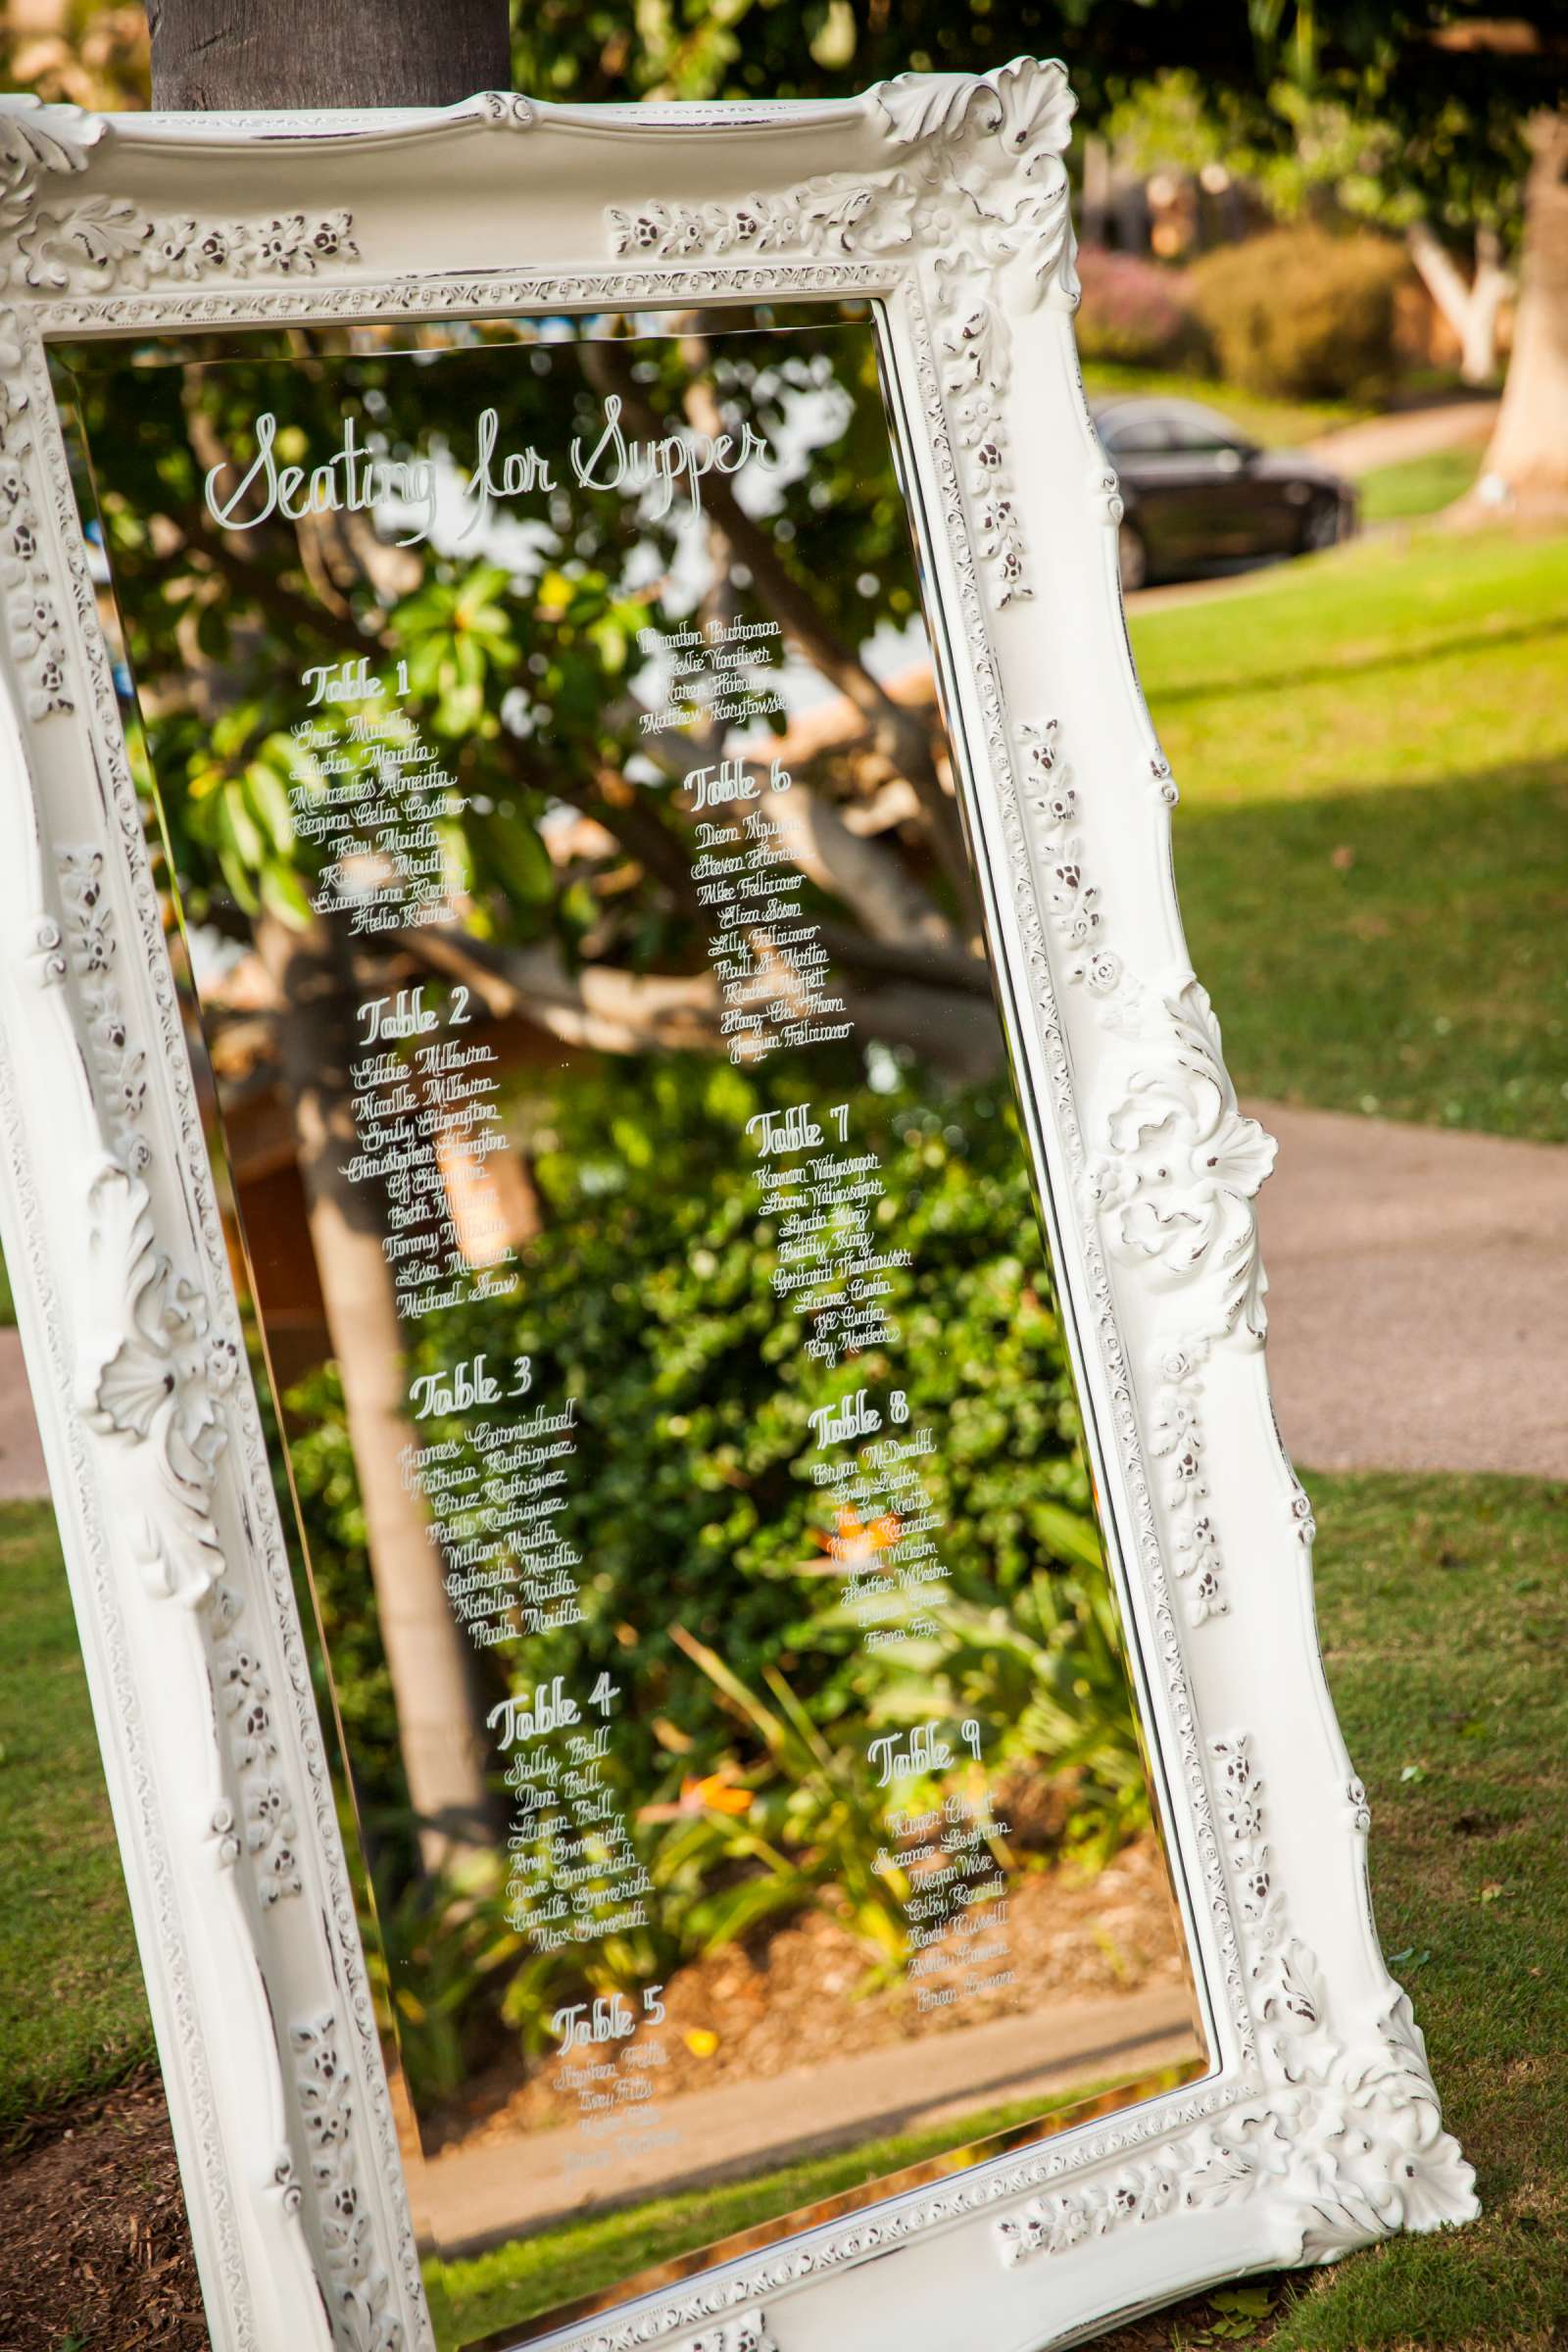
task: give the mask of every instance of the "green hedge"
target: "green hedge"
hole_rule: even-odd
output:
[[[1370,396],[1386,388],[1396,369],[1394,343],[1396,289],[1408,269],[1401,248],[1372,233],[1334,235],[1312,226],[1274,231],[1205,255],[1187,274],[1192,300],[1212,339],[1221,376],[1259,393],[1298,398]]]

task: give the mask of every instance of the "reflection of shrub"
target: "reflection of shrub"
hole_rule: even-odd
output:
[[[395,1814],[408,1803],[397,1750],[397,1725],[389,1674],[381,1647],[370,1576],[366,1524],[336,1365],[331,1365],[297,1385],[286,1398],[292,1430],[289,1460],[303,1503],[315,1599],[329,1655],[339,1715],[364,1794],[372,1801],[371,1831],[396,1825]]]
[[[1221,373],[1229,380],[1266,394],[1302,398],[1366,395],[1386,385],[1394,366],[1395,290],[1405,270],[1402,255],[1390,241],[1369,233],[1335,236],[1313,226],[1278,230],[1208,254],[1190,272],[1195,306],[1214,339]]]
[[[1078,347],[1084,360],[1168,368],[1199,366],[1206,356],[1206,340],[1182,274],[1143,258],[1099,247],[1085,247],[1077,260],[1084,294],[1075,324]]]
[[[935,1630],[910,1629],[899,1644],[878,1652],[869,1676],[872,1717],[878,1723],[979,1721],[988,1768],[1017,1786],[1018,1768],[1048,1767],[1057,1821],[1052,1843],[1098,1868],[1149,1820],[1148,1794],[1139,1755],[1137,1723],[1121,1652],[1114,1601],[1092,1540],[1084,1544],[1083,1573],[1043,1572],[1026,1580],[1004,1607],[942,1599],[919,1609]]]
[[[530,1408],[577,1397],[578,1441],[559,1534],[578,1549],[585,1622],[530,1641],[527,1677],[586,1695],[603,1672],[624,1690],[603,1775],[630,1820],[655,1887],[649,1932],[534,1960],[493,1910],[396,1921],[401,2007],[427,2044],[430,2074],[450,2081],[459,1978],[532,2042],[561,1999],[644,1982],[835,1885],[848,1893],[869,1946],[890,1958],[888,1890],[872,1871],[884,1811],[862,1764],[869,1725],[973,1712],[999,1763],[1034,1756],[1076,1779],[1065,1842],[1102,1850],[1133,1825],[1142,1796],[1130,1708],[1093,1589],[1101,1571],[1071,1384],[1010,1103],[1002,1088],[977,1087],[936,1108],[908,1092],[873,1093],[850,1065],[841,1085],[855,1150],[878,1152],[885,1185],[873,1230],[911,1251],[886,1303],[903,1330],[898,1347],[827,1371],[804,1354],[802,1320],[773,1294],[777,1235],[755,1200],[746,1121],[796,1098],[787,1074],[765,1084],[708,1061],[668,1061],[577,1073],[560,1099],[520,1105],[544,1229],[528,1246],[520,1298],[472,1303],[430,1319],[416,1341],[412,1369],[437,1370],[483,1352],[494,1369],[531,1358]],[[863,1387],[884,1399],[896,1384],[941,1442],[921,1464],[949,1575],[923,1600],[940,1632],[868,1651],[835,1597],[831,1506],[808,1474],[810,1411]],[[339,1400],[324,1381],[295,1399],[323,1420],[293,1456],[347,1712],[359,1721],[362,1797],[395,1808],[399,1795],[365,1596],[364,1540]],[[472,1416],[421,1423],[420,1440],[464,1439]],[[507,1669],[492,1649],[482,1667],[499,1697]]]

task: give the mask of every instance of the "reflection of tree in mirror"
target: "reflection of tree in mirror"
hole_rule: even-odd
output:
[[[661,341],[523,339],[497,327],[438,352],[402,327],[331,354],[299,333],[282,353],[181,368],[83,365],[75,380],[120,611],[231,1138],[264,1100],[292,1129],[332,1361],[294,1386],[292,1461],[362,1801],[377,1838],[404,2043],[417,2089],[454,2088],[505,2026],[537,2049],[576,1994],[633,1993],[754,1930],[824,1904],[861,1942],[868,1983],[895,1979],[910,1958],[891,1817],[983,1778],[966,1756],[881,1785],[867,1743],[964,1719],[985,1756],[1002,1863],[1069,1850],[1100,1862],[1148,1818],[1134,1721],[1080,1453],[1069,1376],[1001,1054],[949,756],[923,648],[907,524],[890,465],[871,336],[818,317],[786,335],[735,334],[696,316]],[[909,1252],[886,1282],[900,1348],[813,1356],[744,1146],[749,1120],[802,1101],[801,1072],[734,1066],[700,861],[737,812],[698,808],[690,771],[736,754],[722,717],[671,724],[657,641],[683,627],[777,632],[795,689],[739,753],[747,776],[789,772],[793,880],[861,1046],[816,1050],[858,1141],[881,1162],[874,1221]],[[509,1255],[524,1277],[409,1321],[391,1267],[386,1188],[351,1179],[364,1004],[417,989],[495,1050],[510,1154],[503,1174]],[[597,1460],[591,1493],[566,1485],[552,1534],[581,1563],[581,1613],[504,1652],[466,1640],[425,1497],[406,1476],[411,1384],[477,1361],[528,1364],[539,1396],[573,1398]],[[497,1860],[504,1796],[485,1718],[559,1682],[626,1692],[605,1731],[602,1782],[628,1823],[648,1901],[626,1932],[542,1950],[518,1928]],[[921,1493],[945,1524],[940,1579],[890,1592],[863,1638],[884,1535],[809,1476],[810,1414],[896,1380],[914,1423],[942,1427]],[[614,404],[627,436],[765,437],[774,466],[704,477],[700,506],[575,483],[476,510],[463,488],[488,451],[542,450],[564,484],[570,436],[593,448]],[[401,806],[429,879],[428,903],[380,927],[326,919],[345,863],[333,791],[371,730],[400,727],[425,761],[382,765],[379,800]],[[353,429],[388,480],[418,452],[426,506],[318,496],[290,521],[250,466],[265,414],[275,466],[311,469]],[[469,1458],[487,1415],[428,1410],[416,1437]],[[320,801],[299,791],[303,707]],[[275,1270],[251,1232],[264,1315]],[[310,698],[329,668],[354,691]]]
[[[864,1762],[868,1737],[892,1725],[978,1717],[993,1769],[1045,1768],[1054,1788],[1047,1811],[1015,1818],[1020,1847],[1101,1860],[1149,1818],[1132,1713],[1076,1436],[1076,1410],[1009,1104],[984,1082],[950,1100],[948,1120],[902,1090],[858,1103],[857,1133],[881,1143],[889,1219],[916,1247],[900,1295],[900,1364],[912,1421],[946,1429],[923,1485],[945,1524],[943,1584],[886,1604],[884,1645],[867,1648],[844,1600],[841,1519],[808,1475],[813,1408],[888,1382],[889,1359],[870,1351],[826,1380],[802,1352],[802,1319],[778,1312],[773,1236],[759,1230],[736,1142],[767,1090],[725,1065],[687,1058],[656,1065],[634,1060],[545,1107],[529,1163],[541,1218],[525,1255],[524,1303],[497,1300],[431,1318],[411,1360],[415,1372],[529,1356],[541,1394],[578,1396],[605,1463],[589,1494],[570,1493],[558,1532],[585,1557],[585,1622],[529,1643],[526,1686],[588,1690],[605,1672],[639,1693],[636,1711],[617,1715],[606,1779],[636,1815],[657,1892],[651,1929],[589,1955],[591,1983],[634,1986],[763,1921],[857,1884],[868,1958],[903,1955],[884,1883],[867,1879],[890,1809]],[[358,1507],[346,1425],[325,1384],[309,1398],[316,1430],[294,1452],[329,1624],[362,1641]],[[514,1937],[510,2015],[537,2037],[579,1958],[527,1965]],[[472,1462],[476,1420],[505,1427],[506,1399],[489,1411],[421,1424],[421,1444],[456,1443]],[[394,1788],[396,1758],[361,1745],[360,1770],[383,1804]]]

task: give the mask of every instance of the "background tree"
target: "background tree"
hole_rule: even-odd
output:
[[[1499,246],[1511,243],[1524,200],[1526,258],[1508,405],[1484,469],[1518,502],[1568,496],[1568,408],[1561,396],[1568,342],[1568,288],[1553,262],[1563,243],[1554,211],[1568,152],[1568,29],[1551,0],[1495,18],[1480,0],[1398,0],[1378,9],[1348,0],[976,0],[956,11],[934,0],[818,0],[797,11],[755,0],[710,0],[683,8],[608,0],[581,11],[565,0],[518,10],[514,49],[519,87],[574,97],[846,95],[903,70],[982,71],[1020,51],[1067,59],[1085,128],[1098,131],[1145,85],[1174,74],[1189,76],[1226,139],[1278,178],[1300,174],[1303,146],[1348,136],[1352,150],[1342,184],[1357,176],[1356,147],[1371,164],[1363,193],[1405,235],[1439,305],[1454,315],[1479,368],[1501,290]],[[1473,257],[1468,282],[1453,256],[1467,247]]]

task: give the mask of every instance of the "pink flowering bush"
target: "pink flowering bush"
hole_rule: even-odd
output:
[[[1078,345],[1084,360],[1151,367],[1193,367],[1205,359],[1205,338],[1188,295],[1185,273],[1141,257],[1098,247],[1084,247],[1077,261],[1084,293],[1076,323]]]

